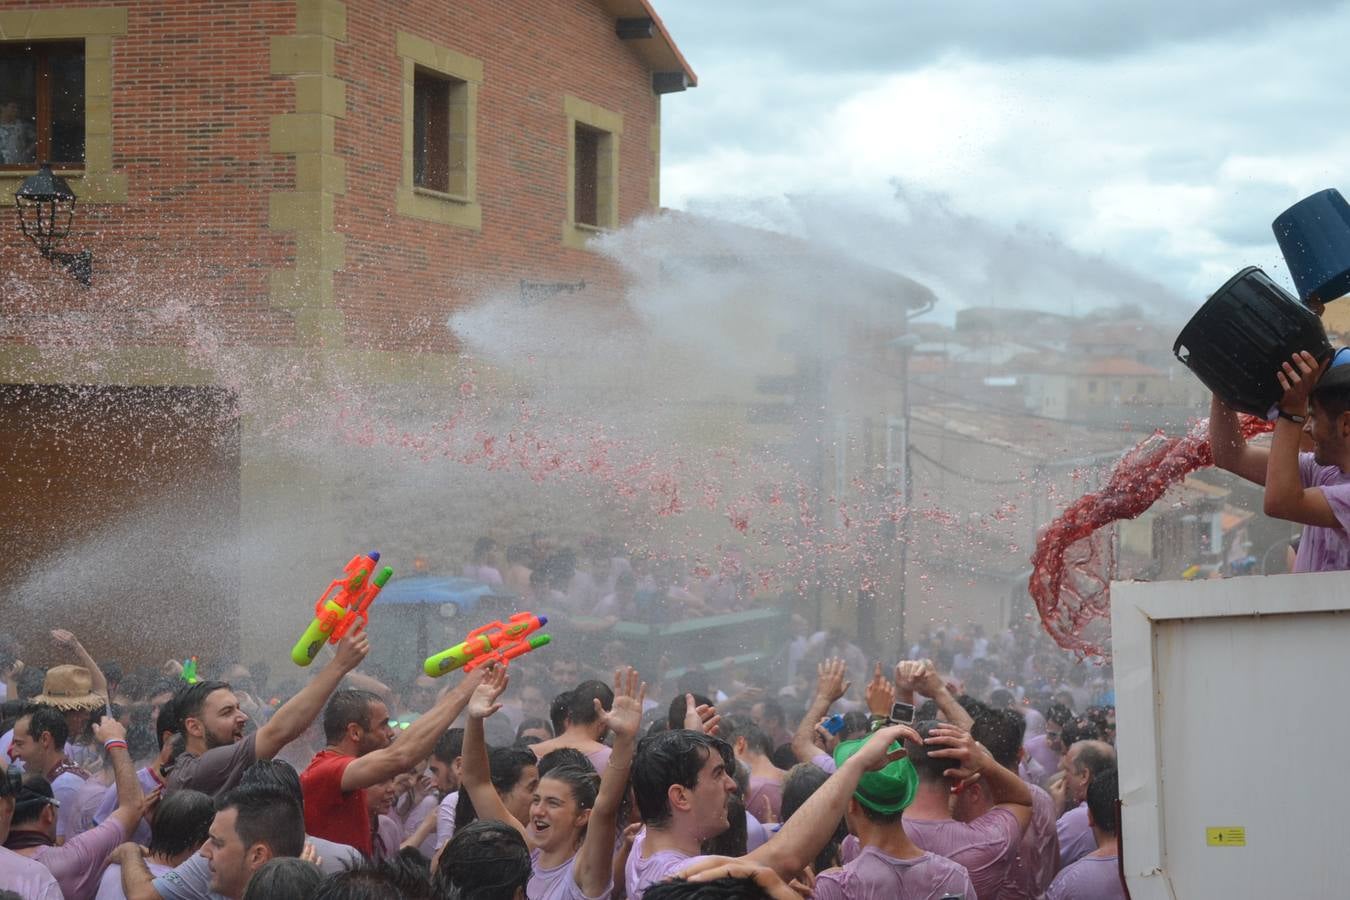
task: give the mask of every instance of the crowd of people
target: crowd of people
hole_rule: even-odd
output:
[[[899,661],[873,661],[843,635],[794,619],[792,640],[762,666],[671,669],[643,659],[642,672],[607,657],[547,652],[445,678],[445,684],[387,684],[363,669],[372,639],[364,633],[346,635],[304,684],[282,691],[266,673],[220,663],[184,677],[178,666],[123,672],[115,662],[96,663],[73,633],[55,630],[51,641],[68,660],[45,670],[22,663],[25,647],[0,635],[0,749],[13,761],[0,788],[0,898],[479,898],[483,900],[718,897],[1122,898],[1116,839],[1115,735],[1109,672],[1066,659],[1029,628],[988,636],[977,626],[927,628]],[[609,548],[594,556],[619,581],[643,565],[620,566]],[[495,566],[480,544],[475,575]],[[586,576],[604,589],[594,561]]]

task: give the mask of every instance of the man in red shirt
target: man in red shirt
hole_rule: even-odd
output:
[[[436,742],[463,710],[484,674],[485,666],[465,677],[453,688],[442,693],[433,708],[413,722],[394,744],[387,705],[375,693],[359,690],[336,691],[324,711],[323,725],[327,747],[316,755],[301,777],[307,834],[354,847],[369,856],[373,850],[364,790],[405,772],[429,756]]]

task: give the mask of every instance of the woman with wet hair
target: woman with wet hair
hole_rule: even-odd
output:
[[[433,882],[433,895],[440,900],[525,900],[527,885],[532,877],[531,854],[523,838],[517,829],[500,821],[478,820],[458,830],[444,848]],[[530,900],[543,900],[539,895],[529,894]]]
[[[553,767],[540,780],[524,819],[509,809],[489,779],[483,721],[501,708],[497,701],[509,681],[505,669],[497,669],[487,676],[471,698],[464,744],[463,786],[484,818],[500,820],[517,829],[529,847],[532,870],[528,886],[529,900],[608,900],[612,889],[614,848],[619,807],[625,793],[639,729],[646,686],[639,683],[635,669],[615,671],[612,709],[606,712],[599,700],[595,701],[596,712],[615,737],[613,750],[598,783],[594,772],[569,764]]]
[[[324,877],[318,866],[312,862],[295,857],[280,857],[269,860],[252,874],[241,900],[281,900],[285,898],[299,898],[311,896],[323,882]]]

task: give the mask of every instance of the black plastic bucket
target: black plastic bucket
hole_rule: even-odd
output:
[[[1319,318],[1257,267],[1247,267],[1236,274],[1206,301],[1179,334],[1172,349],[1176,357],[1233,409],[1268,418],[1283,393],[1275,376],[1278,368],[1296,352],[1306,349],[1320,361],[1330,356],[1332,349]]]
[[[1350,292],[1350,206],[1337,190],[1328,189],[1304,198],[1277,217],[1272,224],[1272,228],[1303,303],[1314,301],[1325,304]]]

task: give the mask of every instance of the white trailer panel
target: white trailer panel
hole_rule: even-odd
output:
[[[1350,807],[1350,614],[1350,572],[1188,582],[1114,583],[1111,587],[1124,866],[1132,900],[1205,900],[1222,897],[1293,900],[1350,897],[1343,866],[1350,857],[1342,827]]]

